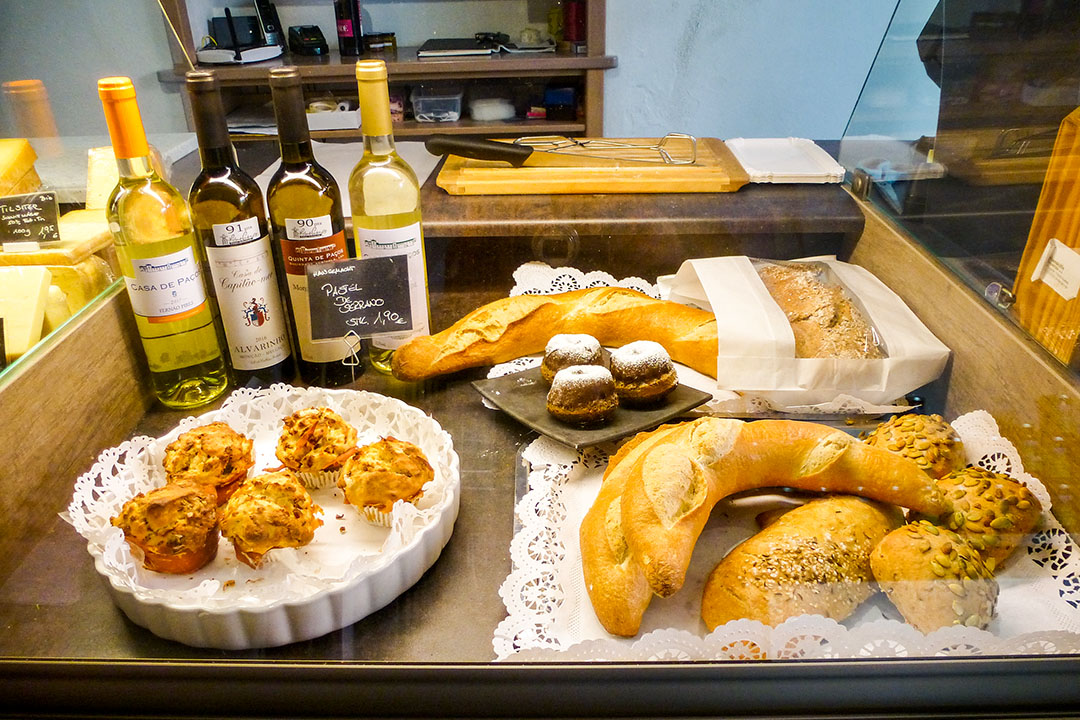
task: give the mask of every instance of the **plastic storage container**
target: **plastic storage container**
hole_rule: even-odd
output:
[[[420,122],[451,122],[458,121],[461,115],[462,102],[464,93],[460,88],[432,88],[421,86],[413,87],[410,97],[412,103],[415,119]]]

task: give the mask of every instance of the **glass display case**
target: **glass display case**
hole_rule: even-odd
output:
[[[0,625],[0,716],[207,717],[471,716],[1040,717],[1080,717],[1080,497],[1080,377],[1077,373],[1077,211],[1080,6],[1072,2],[898,2],[842,137],[814,139],[844,168],[844,182],[748,182],[742,167],[726,192],[447,192],[439,178],[447,163],[415,141],[397,142],[419,177],[431,328],[441,342],[457,322],[476,323],[478,309],[502,308],[534,336],[583,331],[569,310],[535,318],[514,309],[567,293],[635,298],[615,335],[603,321],[587,326],[612,351],[629,340],[669,339],[682,386],[714,397],[675,415],[619,415],[629,428],[598,444],[575,430],[558,443],[505,403],[537,403],[517,394],[547,349],[535,339],[436,370],[385,374],[368,365],[345,387],[244,387],[196,411],[168,410],[153,398],[133,313],[110,242],[101,189],[117,177],[94,157],[110,145],[93,87],[99,76],[132,74],[158,168],[184,194],[201,168],[198,146],[175,88],[168,9],[211,10],[191,1],[128,9],[147,36],[120,47],[87,47],[83,66],[39,64],[46,93],[26,94],[29,62],[1,62],[3,137],[28,140],[39,182],[2,191],[11,197],[50,192],[67,236],[78,221],[82,252],[71,262],[22,263],[80,277],[81,301],[0,373]],[[425,450],[436,475],[418,501],[394,505],[390,527],[366,526],[335,485],[313,490],[323,512],[317,541],[305,549],[278,549],[256,570],[237,560],[227,539],[206,569],[171,578],[144,569],[111,519],[128,498],[166,481],[161,456],[182,432],[218,419],[254,438],[259,473],[285,462],[275,453],[283,416],[307,406],[331,406],[360,429],[360,445],[393,434]],[[870,346],[886,354],[828,366],[840,373],[873,366],[887,389],[852,399],[818,377],[792,397],[723,385],[723,369],[759,375],[767,359],[745,353],[736,334],[786,320],[756,279],[807,257],[825,286],[845,288],[841,306],[872,317]],[[770,556],[788,553],[801,586],[777,586],[771,609],[798,597],[812,608],[764,623],[748,614],[718,621],[707,618],[715,567],[794,517],[822,492],[881,500],[878,525],[856,541],[865,567],[882,536],[908,532],[936,588],[905,609],[883,592],[884,578],[844,576],[847,548],[828,545],[855,521],[787,530]],[[868,435],[893,416],[943,415],[978,469],[946,489],[895,448],[877,449]],[[683,538],[685,586],[676,593],[649,582],[626,507],[648,502],[666,531],[701,522]],[[603,20],[604,3],[483,1],[520,14],[522,25],[546,28],[547,9]],[[280,156],[274,137],[236,144],[237,161],[265,190]],[[363,145],[338,136],[314,147],[344,190]],[[611,550],[634,584],[603,595],[594,576],[598,554]],[[0,59],[7,60],[8,35],[33,38],[48,18],[23,8],[0,31]],[[865,459],[846,472],[801,449],[796,433]],[[714,338],[703,366],[677,333],[708,315]],[[622,478],[621,516],[604,515],[595,534],[584,529],[613,477]],[[988,500],[961,497],[995,472],[1028,487]],[[687,282],[688,259],[712,262],[695,270],[703,288],[715,272],[728,307]],[[851,586],[856,600],[832,618],[804,596],[844,594]],[[934,602],[950,616],[938,629],[915,627]],[[97,28],[104,10],[83,9],[71,22]],[[637,614],[627,631],[600,603],[626,610]],[[819,542],[832,552],[818,575],[811,555]],[[447,16],[438,3],[419,3],[421,17]],[[998,563],[993,548],[1003,539],[1017,548]]]

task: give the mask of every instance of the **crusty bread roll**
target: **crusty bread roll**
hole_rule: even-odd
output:
[[[614,287],[598,287],[551,295],[519,295],[501,299],[480,307],[438,334],[417,337],[396,350],[393,357],[393,375],[402,380],[415,381],[464,369],[508,361],[524,355],[543,352],[550,338],[556,334],[579,333],[592,335],[604,346],[619,346],[635,340],[650,339],[662,344],[674,360],[712,377],[717,374],[717,330],[713,313],[673,302],[658,300],[629,289]]]
[[[644,456],[630,473],[622,499],[622,526],[631,550],[641,561],[651,588],[665,598],[681,588],[693,548],[716,502],[736,492],[765,487],[791,487],[811,491],[853,494],[924,512],[940,513],[948,508],[933,480],[910,460],[859,441],[840,430],[807,421],[767,420],[737,424],[706,417],[685,441],[660,445]]]
[[[903,523],[903,517],[898,508],[847,495],[834,495],[813,500],[784,514],[776,521],[729,552],[710,574],[703,592],[701,614],[710,631],[731,620],[746,618],[774,626],[792,617],[804,614],[818,614],[839,621],[844,620],[874,592],[870,564],[870,553],[885,535]]]
[[[998,585],[976,550],[957,534],[922,520],[904,526],[888,534],[871,553],[871,568],[877,582],[908,623],[925,634],[952,625],[965,625],[984,629],[993,617],[998,591]]]
[[[943,495],[951,500],[952,512],[936,519],[937,523],[957,533],[976,549],[983,560],[992,571],[1001,565],[1015,549],[1040,523],[1042,515],[1041,504],[1026,486],[1006,475],[975,466],[970,466],[941,478],[937,484]]]
[[[598,619],[609,633],[624,636],[635,636],[652,595],[640,563],[629,552],[621,527],[621,495],[630,469],[641,455],[658,444],[667,441],[673,434],[686,431],[682,425],[672,424],[639,434],[626,443],[610,458],[598,496],[583,519],[579,532],[585,586]]]

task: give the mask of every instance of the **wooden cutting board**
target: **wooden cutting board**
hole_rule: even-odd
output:
[[[452,195],[639,193],[708,193],[733,192],[749,182],[748,176],[736,158],[721,140],[713,138],[699,138],[697,144],[697,159],[694,165],[640,164],[616,167],[599,163],[595,166],[553,167],[512,167],[505,163],[468,159],[453,155],[448,155],[435,183]],[[629,143],[646,144],[658,142],[648,138],[624,140]]]

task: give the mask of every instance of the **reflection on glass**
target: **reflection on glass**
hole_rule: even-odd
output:
[[[847,128],[839,155],[855,186],[868,189],[869,197],[978,292],[1015,320],[1012,292],[1029,239],[1055,141],[1064,118],[1080,104],[1080,4],[1062,3],[900,0]]]

